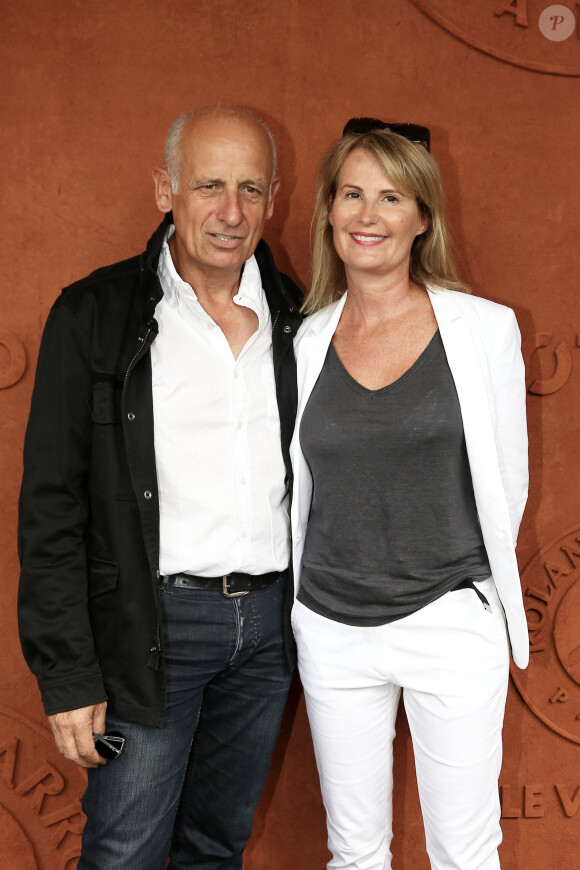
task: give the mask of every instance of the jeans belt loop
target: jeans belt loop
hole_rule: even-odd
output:
[[[222,580],[222,592],[224,596],[230,598],[234,598],[241,597],[247,595],[249,590],[238,592],[231,593],[227,591],[229,587],[228,583],[229,575],[223,575]]]

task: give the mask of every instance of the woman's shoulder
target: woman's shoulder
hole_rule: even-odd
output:
[[[472,294],[430,285],[427,288],[435,308],[439,304],[455,307],[463,313],[470,313],[479,318],[496,322],[513,321],[515,315],[513,309],[506,305]]]

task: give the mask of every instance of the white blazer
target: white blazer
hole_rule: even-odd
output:
[[[513,658],[520,668],[526,667],[529,659],[529,640],[515,550],[517,535],[527,497],[528,480],[525,373],[520,347],[520,335],[514,312],[509,308],[479,297],[435,287],[427,287],[459,399],[479,521],[494,581],[505,612]],[[306,319],[294,341],[297,360],[298,402],[296,426],[290,450],[294,473],[293,501],[291,514],[295,592],[299,588],[304,539],[312,498],[312,477],[300,446],[299,433],[303,412],[321,370],[346,299],[346,292],[340,300]]]

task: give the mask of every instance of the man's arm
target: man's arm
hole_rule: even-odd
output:
[[[24,451],[24,470],[19,513],[19,553],[22,566],[19,593],[19,625],[22,648],[28,664],[37,677],[43,700],[60,751],[85,766],[98,763],[99,757],[89,745],[89,731],[102,729],[106,695],[95,650],[88,610],[87,566],[85,541],[89,512],[88,486],[92,425],[90,407],[92,387],[90,324],[82,324],[66,305],[57,303],[49,315],[41,344]]]

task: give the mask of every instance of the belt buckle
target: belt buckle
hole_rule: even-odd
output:
[[[234,593],[228,592],[228,580],[230,575],[222,575],[222,592],[225,597],[231,598],[235,598],[245,596],[249,590]]]

